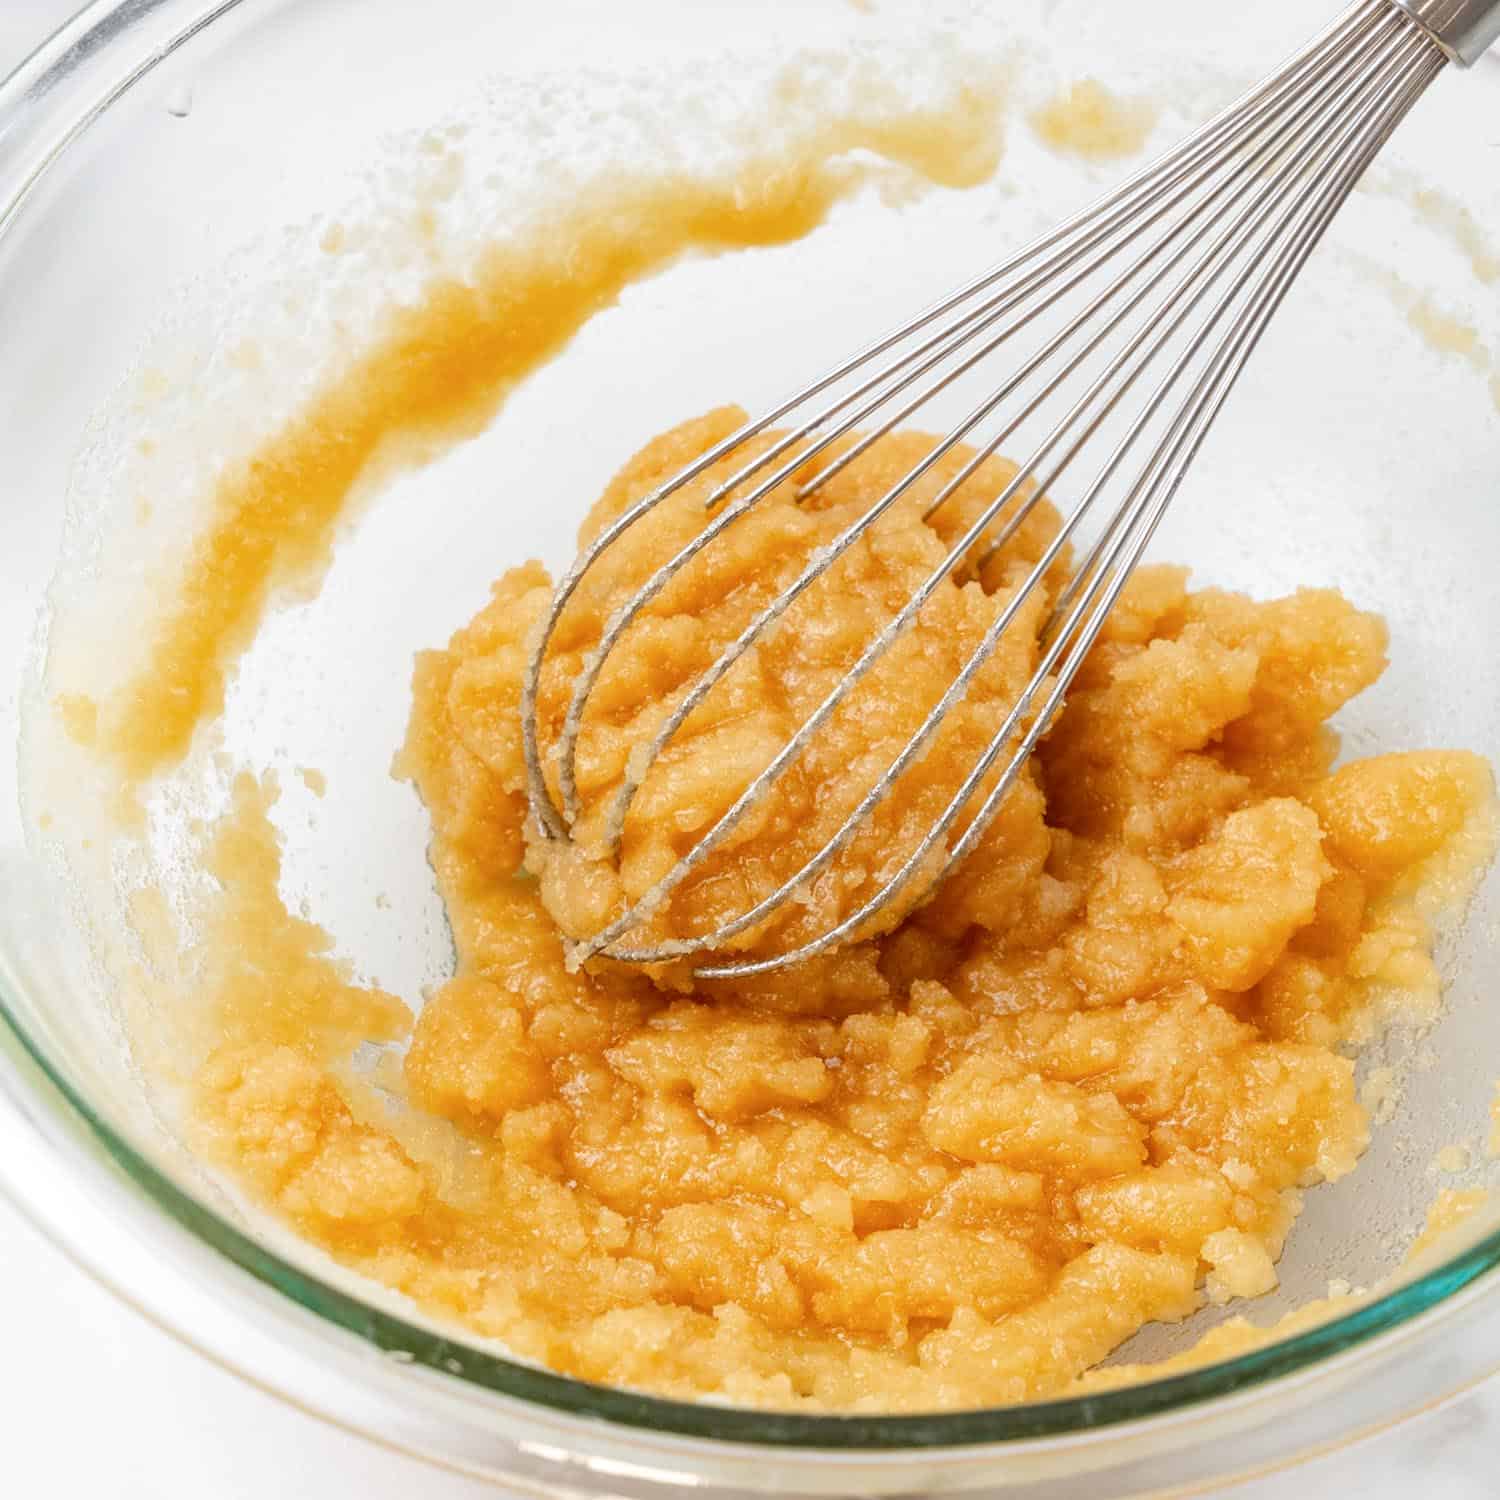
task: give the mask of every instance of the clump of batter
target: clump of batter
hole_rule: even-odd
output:
[[[581,814],[567,843],[537,841],[528,856],[548,911],[568,935],[587,937],[651,892],[797,732],[978,520],[985,503],[1005,493],[1017,470],[992,457],[929,517],[926,513],[974,455],[962,447],[948,452],[793,604],[701,702],[644,777],[625,821],[618,858],[606,838],[616,794],[626,773],[642,776],[636,754],[725,648],[898,479],[929,455],[935,440],[907,432],[888,437],[801,501],[797,489],[841,453],[838,446],[815,456],[705,548],[643,612],[606,659],[582,723],[575,762]],[[977,565],[1002,525],[1010,535],[967,584],[945,580],[764,797],[736,823],[723,843],[630,934],[631,946],[713,931],[776,893],[828,841],[920,727],[991,625],[1012,609],[1016,617],[929,745],[833,861],[765,919],[727,944],[742,955],[784,951],[824,933],[879,892],[917,846],[1005,721],[1037,666],[1037,636],[1062,578],[1063,556],[1035,590],[1022,588],[1058,529],[1058,514],[1027,485],[1006,504],[969,552]],[[705,497],[778,436],[771,433],[714,465],[617,540],[583,581],[553,635],[537,695],[542,746],[555,746],[573,688],[614,612],[706,523]],[[1008,925],[1028,899],[1048,854],[1038,787],[1028,772],[996,827],[947,894],[941,929]],[[661,438],[628,465],[587,518],[580,540],[589,542],[629,505],[744,422],[743,412],[725,408]],[[749,990],[760,1000],[807,1011],[838,1010],[844,984],[865,995],[879,955],[868,947]],[[459,666],[455,693],[493,703],[493,668],[479,661]],[[919,878],[879,921],[890,929],[926,886]],[[535,613],[545,598],[545,584],[518,608]],[[685,984],[691,963],[655,978]]]
[[[354,1039],[400,1037],[400,1005],[354,984],[310,928],[280,910],[265,789],[246,778],[214,852],[230,901],[211,940],[222,1037],[200,1076],[198,1104],[213,1150],[304,1233],[348,1264],[527,1357],[573,1375],[680,1396],[822,1410],[906,1411],[995,1405],[1067,1393],[1142,1324],[1269,1288],[1304,1187],[1351,1171],[1368,1137],[1350,1060],[1339,1049],[1387,992],[1431,996],[1436,982],[1416,893],[1490,809],[1489,768],[1471,753],[1422,751],[1332,767],[1337,744],[1325,721],[1384,668],[1385,628],[1329,590],[1265,602],[1188,586],[1183,568],[1144,569],[1111,617],[1068,704],[976,859],[927,908],[813,968],[685,994],[683,973],[569,972],[559,931],[588,931],[733,799],[808,700],[867,640],[870,623],[1007,471],[997,465],[930,526],[919,499],[873,536],[800,630],[777,636],[666,760],[616,863],[585,847],[566,862],[528,852],[518,698],[528,641],[550,587],[536,563],[505,574],[477,618],[417,664],[409,738],[399,764],[431,810],[433,863],[458,947],[457,976],[430,997],[378,1089],[348,1066]],[[816,508],[777,503],[737,537],[747,598],[725,597],[711,571],[689,577],[623,644],[579,758],[586,813],[605,802],[643,728],[659,722],[704,652],[931,439],[893,436],[850,467]],[[1050,535],[1056,517],[1042,505],[982,580],[944,586],[890,678],[872,684],[863,710],[833,723],[821,765],[773,799],[721,865],[657,916],[664,930],[688,929],[746,903],[819,828],[821,787],[833,805],[908,726]],[[907,837],[1035,660],[1035,616],[1015,631],[930,760],[892,802],[882,840]],[[648,523],[572,615],[563,649],[586,653],[619,591],[703,512],[684,506]],[[584,527],[585,535],[720,436],[738,415],[719,412],[664,435],[628,464]],[[827,920],[874,879],[875,840],[754,946]],[[543,694],[554,723],[567,659]]]

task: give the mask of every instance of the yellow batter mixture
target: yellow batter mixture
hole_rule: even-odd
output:
[[[475,620],[417,665],[409,740],[399,762],[432,813],[432,857],[459,951],[458,975],[430,998],[384,1071],[357,1075],[349,1059],[355,1039],[401,1039],[409,1023],[397,999],[352,985],[317,930],[281,908],[266,789],[245,777],[211,856],[226,897],[204,948],[217,998],[217,1043],[200,1074],[196,1103],[207,1147],[303,1233],[355,1268],[555,1369],[663,1393],[810,1409],[887,1411],[974,1407],[1066,1393],[1147,1320],[1182,1318],[1201,1301],[1265,1292],[1304,1187],[1351,1171],[1368,1135],[1349,1060],[1337,1048],[1382,991],[1431,991],[1430,939],[1413,893],[1490,806],[1489,768],[1461,751],[1382,756],[1330,771],[1337,743],[1324,721],[1384,668],[1384,626],[1327,590],[1269,602],[1188,587],[1182,568],[1145,569],[1111,618],[1062,717],[971,867],[904,925],[808,969],[683,994],[684,973],[568,972],[557,927],[588,931],[731,800],[805,701],[868,640],[870,619],[943,549],[916,496],[873,532],[818,601],[821,634],[789,629],[729,680],[643,789],[650,811],[628,826],[619,869],[603,858],[527,851],[518,704],[527,641],[549,589],[535,563],[507,573]],[[638,735],[752,604],[931,439],[895,436],[847,469],[810,510],[777,496],[728,560],[752,598],[728,599],[713,566],[687,577],[621,646],[580,759],[586,807],[602,805]],[[982,581],[945,585],[896,663],[828,733],[826,802],[835,807],[880,754],[982,629],[1056,521],[1042,505]],[[827,920],[874,878],[878,843],[899,844],[952,779],[1035,655],[1032,615],[977,685],[958,724],[891,800],[882,832],[753,949]],[[812,779],[775,798],[732,853],[657,917],[664,930],[687,930],[754,895],[822,817]],[[562,682],[630,581],[703,516],[687,502],[658,512],[570,614],[543,718],[555,722]],[[584,536],[722,434],[739,416],[724,410],[665,434],[628,465],[585,523]],[[1008,471],[997,462],[972,489],[987,497]],[[975,503],[961,494],[944,533]]]

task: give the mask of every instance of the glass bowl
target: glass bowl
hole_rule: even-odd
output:
[[[344,534],[322,590],[279,602],[233,683],[221,738],[236,760],[261,767],[319,766],[332,790],[317,808],[284,777],[288,886],[383,985],[412,996],[448,962],[447,939],[425,866],[422,810],[386,773],[406,712],[393,667],[467,618],[499,568],[526,555],[563,559],[574,515],[642,436],[715,399],[756,400],[1015,245],[1123,170],[1048,156],[1025,115],[1060,84],[1090,74],[1160,103],[1162,145],[1266,69],[1311,29],[1300,0],[1275,0],[1231,15],[1180,0],[1016,0],[1001,17],[966,3],[597,3],[593,0],[100,0],[0,85],[0,424],[6,460],[0,626],[9,649],[0,718],[0,900],[0,1185],[79,1262],[185,1341],[288,1399],[375,1439],[534,1494],[902,1493],[1023,1486],[1038,1496],[1177,1490],[1277,1465],[1371,1430],[1462,1388],[1500,1364],[1500,1216],[1483,1210],[1433,1258],[1391,1275],[1440,1183],[1428,1165],[1444,1145],[1483,1136],[1500,1038],[1491,1010],[1498,884],[1491,879],[1442,951],[1450,1003],[1431,1032],[1372,1047],[1363,1065],[1408,1063],[1400,1104],[1355,1175],[1311,1194],[1261,1322],[1342,1280],[1381,1288],[1332,1320],[1220,1364],[1083,1399],[928,1417],[813,1417],[678,1403],[576,1382],[513,1360],[348,1275],[237,1200],[180,1145],[124,1041],[125,1025],[92,962],[109,929],[109,889],[90,892],[56,858],[59,823],[79,839],[87,776],[41,711],[60,681],[112,681],[132,649],[129,622],[185,528],[204,472],[354,339],[373,301],[398,295],[448,253],[441,234],[411,234],[413,204],[470,234],[504,231],[505,207],[557,170],[559,118],[582,134],[692,137],[697,117],[652,80],[696,74],[727,97],[790,56],[851,57],[920,89],[925,69],[976,68],[1005,98],[1006,157],[993,183],[928,193],[889,220],[903,184],[888,180],[803,243],[688,262],[628,291],[469,443],[383,475]],[[1500,331],[1489,225],[1500,240],[1500,65],[1439,81],[1350,204],[1268,337],[1154,549],[1196,563],[1199,579],[1266,592],[1325,581],[1388,616],[1392,669],[1339,723],[1353,747],[1466,746],[1500,758],[1500,696],[1493,687],[1500,545]],[[573,432],[561,473],[578,503],[536,504],[531,479]],[[1180,1346],[1189,1330],[1141,1334],[1132,1356]],[[354,234],[366,253],[326,259]]]

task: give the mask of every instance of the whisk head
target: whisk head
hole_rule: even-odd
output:
[[[557,587],[536,635],[522,693],[523,732],[534,833],[543,849],[568,850],[586,827],[588,860],[614,860],[646,782],[686,729],[691,734],[769,642],[816,619],[817,591],[915,510],[936,540],[907,596],[873,619],[867,636],[805,702],[794,731],[751,757],[738,792],[683,834],[691,842],[624,892],[612,886],[593,931],[573,936],[572,955],[643,965],[692,963],[699,979],[742,978],[788,967],[894,924],[976,850],[1011,796],[1256,344],[1333,217],[1387,138],[1447,61],[1432,34],[1393,0],[1360,0],[1308,46],[1188,139],[1093,205],[751,420],[741,423],[600,525]],[[982,580],[988,601],[941,682],[917,683],[917,656],[898,667],[920,707],[899,741],[878,740],[886,752],[789,868],[743,882],[744,908],[692,932],[663,935],[656,917],[682,886],[723,870],[779,786],[816,763],[819,736],[857,708],[915,634],[932,629],[955,581]],[[800,507],[810,519],[794,552],[733,617],[736,626],[639,735],[597,807],[580,792],[579,747],[621,644],[659,618],[674,593],[747,536]],[[870,831],[886,803],[955,734],[969,759],[923,803],[931,819],[885,844],[876,870],[861,870],[852,907],[774,952],[762,940]],[[851,505],[849,475],[886,464],[896,428],[960,396],[961,419]],[[1005,709],[976,718],[972,694],[1008,667]],[[1055,513],[1047,501],[1065,482],[1077,498]],[[1027,456],[1012,467],[995,456],[1014,441]],[[598,632],[577,637],[590,599]],[[638,545],[651,534],[672,540],[658,552]]]

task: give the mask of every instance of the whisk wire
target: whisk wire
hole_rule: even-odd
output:
[[[643,965],[722,948],[768,918],[828,867],[917,760],[1074,540],[1140,442],[1166,418],[1149,454],[1052,601],[1030,679],[938,818],[857,910],[820,935],[785,952],[698,968],[703,979],[765,974],[858,938],[923,875],[917,899],[925,898],[977,846],[1047,728],[1261,337],[1307,259],[1366,167],[1447,60],[1432,36],[1391,0],[1359,0],[1279,71],[1112,193],[722,440],[607,526],[563,578],[533,644],[522,701],[529,792],[539,832],[560,839],[579,816],[575,753],[587,706],[610,653],[653,598],[716,538],[872,415],[880,420],[798,487],[804,500],[891,430],[1079,290],[1087,293],[1097,272],[1157,232],[997,387],[982,398],[896,482],[812,558],[687,687],[651,738],[631,754],[603,825],[610,856],[617,852],[632,802],[653,765],[714,687],[816,581],[925,475],[1045,370],[1045,377],[939,488],[923,512],[929,519],[1013,436],[1078,377],[1088,384],[802,724],[666,875],[595,934],[571,946],[576,962],[600,954]],[[826,841],[774,890],[713,930],[633,948],[622,943],[727,839],[948,579],[967,570],[976,578],[1112,419],[1141,378],[1169,353],[1171,361],[1048,543],[917,729]],[[718,512],[611,615],[572,687],[554,755],[562,809],[548,788],[535,716],[542,665],[554,629],[585,575],[621,536],[659,503],[812,400],[821,404],[716,484],[703,503]],[[980,803],[949,848],[949,836],[977,798]],[[1193,376],[1175,410],[1169,400]]]

